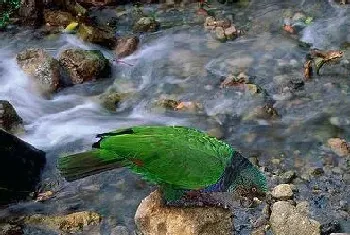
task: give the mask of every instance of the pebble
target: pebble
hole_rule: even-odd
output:
[[[280,200],[287,200],[292,198],[293,196],[293,192],[289,184],[280,184],[273,189],[272,194],[273,197]]]

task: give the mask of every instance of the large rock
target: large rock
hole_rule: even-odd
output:
[[[142,201],[137,210],[135,216],[135,222],[138,229],[143,235],[168,235],[172,234],[191,235],[224,235],[231,234],[233,230],[233,223],[230,210],[213,207],[195,207],[187,208],[169,207],[163,205],[161,195],[159,191],[153,192]]]
[[[30,216],[25,219],[24,223],[29,225],[33,225],[41,227],[46,227],[52,230],[58,230],[62,231],[66,233],[76,233],[83,230],[85,227],[99,224],[102,218],[98,213],[90,211],[80,211],[82,212],[77,212],[66,215],[44,215],[38,214]]]
[[[85,24],[81,24],[78,28],[77,34],[80,39],[84,41],[100,45],[111,49],[115,46],[116,40],[115,35],[113,29],[106,27],[89,26]]]
[[[34,148],[29,144],[14,136],[1,129],[0,130],[0,204],[4,204],[24,199],[34,190],[36,185],[39,181],[41,172],[46,163],[45,152]]]
[[[328,141],[328,145],[334,152],[340,156],[350,156],[350,145],[345,139],[335,138],[330,138]]]
[[[121,58],[126,57],[133,53],[137,48],[139,41],[138,37],[137,36],[133,36],[131,37],[127,37],[121,38],[117,40],[117,45],[115,51],[118,58]]]
[[[37,48],[30,48],[32,49],[27,49],[17,54],[16,59],[18,64],[28,76],[34,79],[41,93],[46,94],[52,93],[58,89],[60,80],[60,72],[59,65],[58,61],[50,56],[45,50]]]
[[[273,189],[272,194],[273,197],[280,200],[287,200],[292,199],[293,195],[293,192],[291,186],[288,184],[282,184],[278,185]]]
[[[17,114],[14,108],[8,101],[4,100],[0,100],[0,128],[1,128],[11,133],[15,133],[23,130],[23,121],[21,117]]]
[[[153,32],[157,30],[158,26],[158,24],[153,17],[142,17],[134,24],[133,28],[134,32]]]
[[[61,26],[66,27],[66,26],[76,20],[75,19],[75,18],[71,13],[63,11],[46,10],[45,9],[44,14],[45,23],[50,25],[51,26]]]
[[[70,49],[66,49],[61,53],[59,58],[59,62],[63,69],[65,70],[73,84],[78,84],[82,83],[86,81],[90,81],[102,77],[108,76],[110,72],[110,68],[108,60],[104,58],[103,54],[97,50]]]
[[[316,221],[309,219],[307,213],[292,205],[288,202],[284,201],[280,201],[273,204],[272,208],[272,212],[270,218],[270,223],[272,231],[274,235],[320,235],[320,224]]]
[[[24,25],[35,26],[39,26],[42,24],[43,20],[43,13],[44,5],[42,0],[22,0],[21,2],[21,6],[19,12],[19,14],[21,18],[21,23]]]

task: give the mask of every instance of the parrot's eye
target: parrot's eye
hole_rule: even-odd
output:
[[[252,189],[252,192],[256,192],[257,190],[254,186]]]

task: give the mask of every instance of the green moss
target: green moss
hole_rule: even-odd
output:
[[[6,27],[7,24],[9,23],[10,15],[18,9],[19,9],[21,4],[21,0],[0,0],[0,29]]]

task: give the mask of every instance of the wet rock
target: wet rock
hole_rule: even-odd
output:
[[[284,184],[288,184],[291,183],[296,176],[296,175],[295,171],[291,171],[293,170],[289,171],[288,171],[284,173],[280,176],[280,182]]]
[[[22,228],[20,226],[8,224],[0,224],[0,234],[5,235],[20,235],[24,234]]]
[[[349,156],[350,154],[350,147],[346,140],[338,138],[330,138],[328,141],[328,145],[334,152],[340,156]]]
[[[158,24],[153,17],[142,17],[134,24],[133,29],[134,32],[153,32],[157,30],[158,26]]]
[[[40,179],[41,172],[46,163],[45,152],[34,148],[31,145],[1,129],[0,130],[0,172],[0,204],[4,204],[12,202],[26,199],[27,196],[34,191],[36,186]]]
[[[227,28],[226,28],[224,32],[227,40],[234,40],[237,36],[237,31],[236,27],[232,25],[233,26],[231,26]]]
[[[41,49],[31,48],[32,49],[27,49],[17,54],[16,59],[17,63],[21,68],[29,77],[33,78],[36,83],[37,87],[42,94],[49,94],[55,91],[59,88],[60,76],[60,70],[58,61],[50,56],[45,50]]]
[[[126,57],[128,56],[134,52],[137,48],[139,41],[138,37],[136,36],[130,36],[132,37],[127,37],[121,38],[117,40],[117,45],[115,49],[115,52],[119,59],[120,58]]]
[[[293,192],[289,184],[281,184],[279,185],[278,185],[273,189],[272,194],[273,197],[280,200],[288,200],[292,198],[293,196]]]
[[[117,93],[118,92],[112,92],[110,93],[106,93],[99,96],[99,99],[102,106],[108,110],[113,112],[114,111],[115,111],[123,97],[125,95]]]
[[[213,207],[192,207],[184,208],[163,206],[160,191],[153,192],[142,201],[137,210],[135,216],[135,222],[138,229],[143,235],[160,234],[204,235],[214,234],[219,235],[222,235],[232,234],[233,223],[230,210]]]
[[[272,207],[272,211],[270,219],[271,228],[274,235],[320,235],[320,223],[316,221],[309,219],[307,215],[298,212],[295,207],[288,202],[284,201],[280,201],[275,203],[274,203]]]
[[[176,100],[170,99],[160,99],[160,100],[156,102],[156,105],[160,106],[166,109],[176,110],[176,108],[180,103],[181,102]]]
[[[24,131],[23,121],[21,117],[17,114],[14,108],[8,101],[4,100],[0,100],[0,128],[2,128],[7,131],[13,134],[14,133],[20,132]]]
[[[83,230],[85,227],[99,224],[101,220],[101,216],[98,213],[89,211],[83,211],[81,212],[77,212],[66,215],[49,215],[51,216],[46,215],[36,214],[25,218],[24,223],[30,225],[43,226],[53,230],[60,230],[64,232],[71,233],[75,233]]]
[[[45,23],[51,26],[61,26],[66,27],[66,26],[76,20],[75,19],[75,18],[71,13],[62,11],[45,10],[44,13],[44,17]]]
[[[100,6],[115,5],[117,3],[121,2],[120,1],[110,0],[79,0],[80,3],[84,5],[88,5],[97,6],[102,7]]]
[[[78,84],[100,78],[108,76],[110,72],[110,68],[108,60],[104,58],[103,54],[97,50],[70,49],[66,49],[60,54],[59,61],[60,64],[68,74],[70,79],[73,84]]]
[[[337,233],[341,232],[341,226],[339,222],[337,221],[331,221],[333,222],[326,223],[321,225],[321,235],[328,235],[333,233]]]
[[[115,33],[114,35],[114,30],[108,27],[104,27],[90,26],[85,24],[81,24],[78,28],[77,34],[80,39],[84,41],[100,45],[108,48],[112,50],[116,43]]]
[[[223,130],[219,128],[214,128],[209,130],[208,129],[207,134],[210,136],[214,137],[218,139],[222,139],[224,136]]]
[[[191,101],[181,101],[175,108],[175,110],[177,110],[189,112],[199,112],[203,110],[203,105],[197,102]]]
[[[130,234],[127,228],[128,227],[122,226],[116,226],[116,227],[112,229],[110,235],[128,235]]]
[[[22,25],[35,26],[40,26],[43,22],[43,13],[44,5],[42,0],[22,0],[21,2],[21,6],[19,10],[19,14],[21,19],[21,23]]]
[[[223,28],[221,27],[216,27],[215,29],[215,33],[216,39],[220,41],[221,42],[225,42],[226,40],[225,32]]]
[[[204,25],[205,29],[210,30],[211,30],[215,29],[216,25],[215,24],[215,18],[213,16],[209,16],[207,17],[206,17]]]

